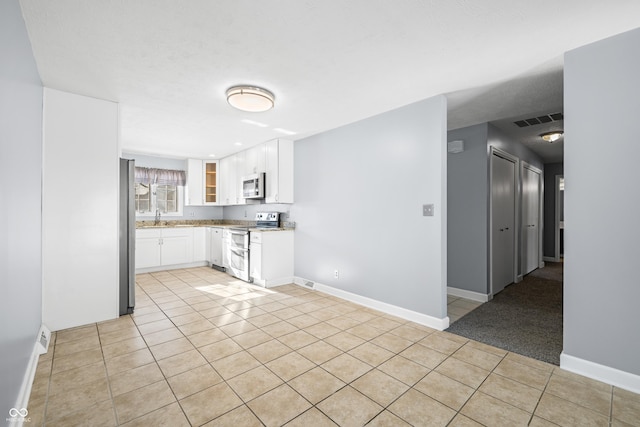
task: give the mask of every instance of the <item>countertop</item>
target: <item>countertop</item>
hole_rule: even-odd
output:
[[[226,228],[235,227],[249,227],[249,231],[274,231],[293,230],[295,227],[295,222],[282,222],[282,227],[270,229],[256,228],[256,221],[228,220],[162,220],[157,223],[153,220],[144,220],[142,221],[136,221],[136,229],[170,228],[199,227],[222,227]]]

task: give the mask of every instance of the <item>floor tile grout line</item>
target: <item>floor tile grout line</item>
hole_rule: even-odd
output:
[[[245,400],[239,395],[238,394],[234,388],[229,385],[228,380],[217,371],[213,365],[211,361],[210,361],[202,354],[198,348],[194,346],[200,355],[206,360],[207,360],[207,363],[221,379],[221,383],[223,382],[238,398],[242,403],[242,404],[235,407],[231,409],[230,410],[218,415],[219,416],[215,417],[211,420],[205,422],[209,422],[214,420],[225,415],[230,412],[237,409],[238,408],[243,405],[249,409],[254,416],[258,419],[260,419],[247,404],[249,402],[245,402]],[[180,400],[178,400],[174,392],[174,397],[175,397],[183,412],[184,414],[184,410],[180,404]],[[231,379],[243,374],[244,373],[242,373],[228,379]],[[192,394],[183,398],[184,399],[197,393]],[[184,336],[191,342],[188,337],[183,333]],[[262,394],[264,394],[269,391],[273,390],[272,388],[264,393]],[[230,336],[226,336],[230,339],[234,339]],[[185,416],[188,420],[188,417],[185,412]],[[247,351],[247,349],[244,349],[240,351]],[[217,384],[210,387],[207,388],[210,388],[216,386]],[[191,308],[191,304],[186,303],[190,306]],[[226,335],[223,330],[222,333]],[[204,391],[203,389],[199,392]],[[265,368],[267,368],[268,369],[269,368],[265,366]],[[286,384],[286,382],[283,383]],[[233,353],[236,354],[238,353]],[[168,383],[168,378],[167,381]],[[172,391],[173,393],[173,388]]]
[[[475,387],[474,391],[465,401],[456,412],[456,416],[461,415],[467,417],[466,415],[461,412],[472,398],[478,393],[484,393],[480,389],[489,377],[507,356],[508,352],[503,356],[502,355],[500,362],[494,366],[494,368],[490,370],[489,374],[482,381],[477,387]],[[516,406],[495,397],[490,396],[502,402],[511,406],[515,407]],[[455,353],[453,353],[448,357],[453,357]],[[468,344],[471,340],[467,340]],[[477,420],[473,420],[477,422]]]
[[[611,391],[609,409],[609,425],[610,427],[613,423],[613,407],[614,401],[613,403],[614,397],[614,386],[611,386]]]
[[[382,332],[382,334],[380,335],[387,333],[392,333],[392,331],[398,328],[404,324],[401,324],[400,325]],[[396,356],[398,356],[401,354],[397,352],[393,354],[395,355],[386,360],[388,360]],[[324,339],[321,339],[317,337],[314,337],[318,340],[314,342],[324,341]],[[357,380],[357,378],[353,380],[352,379],[351,383],[347,384],[343,387],[341,389],[352,383]],[[418,341],[410,340],[408,340],[413,342],[408,346],[410,346],[416,343]],[[299,375],[295,377],[293,378],[297,378],[298,376],[305,375],[303,374],[309,371],[307,371],[304,372],[299,374]],[[369,372],[373,369],[377,369],[377,367],[373,367],[367,371],[367,373]],[[318,324],[323,322],[323,320],[321,319],[315,318],[320,321],[319,322]],[[305,328],[301,328],[297,327],[298,330],[302,330],[307,329]],[[342,349],[339,349],[343,352],[340,354],[344,354],[348,352],[345,351],[342,351]],[[324,370],[321,366],[314,363],[317,367],[319,367]],[[293,351],[298,352],[296,351],[300,349],[290,349]],[[246,321],[250,322],[249,318],[245,318]],[[385,363],[385,361],[384,361],[377,365],[379,366],[383,363]],[[331,359],[328,360],[322,363],[326,363],[330,360],[333,360]],[[243,350],[248,352],[248,348],[247,348]],[[259,331],[263,329],[258,327]],[[367,340],[369,341],[365,341],[365,342],[369,342],[372,340]],[[311,325],[307,327],[307,328],[310,327],[314,325]],[[289,383],[285,381],[284,383],[285,384]],[[280,379],[282,381],[284,381],[281,377]],[[335,332],[337,333],[335,334],[340,333],[341,332]],[[377,337],[375,337],[371,339],[375,339]],[[304,346],[300,348],[304,348],[306,346]],[[403,351],[407,348],[405,348],[401,351]],[[268,369],[269,368],[265,366],[265,368],[266,368]],[[302,357],[305,357],[301,355],[299,355]],[[411,386],[408,390],[412,388]],[[330,336],[336,335],[334,334]],[[339,356],[336,356],[333,358],[337,357]],[[424,375],[426,376],[428,373]],[[292,326],[296,327],[295,325]],[[229,337],[232,338],[233,340],[233,337]],[[361,345],[364,344],[363,342]],[[375,343],[371,343],[374,344],[375,346]],[[357,348],[358,346],[354,347]],[[359,323],[362,324],[362,323],[363,322]],[[276,338],[275,338],[276,340],[278,339]],[[353,349],[348,350],[349,351]],[[264,366],[264,364],[261,365]],[[357,310],[352,310],[355,311]],[[404,337],[399,337],[402,338]],[[361,394],[360,391],[359,393]],[[329,320],[328,318],[327,320]],[[407,323],[403,323],[405,324]],[[378,336],[380,336],[379,334]],[[327,338],[326,336],[325,338]],[[283,342],[282,344],[284,344]],[[310,343],[309,345],[311,345]],[[366,373],[365,374],[362,375],[365,375]],[[420,381],[419,379],[418,381]],[[309,403],[311,403],[310,401]],[[315,406],[314,404],[313,406]],[[246,405],[246,402],[245,403]],[[384,408],[383,409],[384,411]],[[376,415],[377,417],[377,414]]]
[[[278,376],[278,377],[283,383],[267,391],[266,391],[259,396],[257,396],[252,399],[251,400],[255,399],[261,396],[278,387],[282,385],[282,384],[286,384],[290,387],[292,387],[288,384],[292,379],[288,381],[284,381],[284,379]],[[294,377],[295,378],[305,374],[305,373],[310,371],[311,369],[315,369],[315,367],[317,367],[324,370],[333,376],[334,375],[327,371],[319,365],[314,362],[310,361],[312,363],[316,366],[314,367],[309,370],[299,374],[298,376]],[[314,337],[318,340],[313,343],[323,341],[323,339],[316,337]],[[296,352],[300,349],[294,349],[290,347],[289,347],[292,351],[298,353]],[[265,364],[261,362],[261,366],[266,367],[264,368],[269,369]],[[243,349],[243,351],[247,351],[248,353],[249,347]],[[245,402],[241,397],[241,399],[244,403],[244,404],[248,406],[247,403],[249,402]],[[305,398],[312,406],[316,406],[309,401]],[[278,375],[274,372],[270,370],[268,371],[272,372],[275,375],[277,376]],[[345,384],[341,389],[347,386],[349,384]],[[262,328],[258,327],[258,330],[262,331]],[[298,328],[298,330],[303,330],[307,328],[304,328],[304,329]],[[250,322],[249,318],[246,319],[246,321]],[[271,338],[277,340],[277,338],[273,337]],[[284,345],[288,347],[285,343],[281,343]],[[323,321],[319,319],[318,319],[321,323]],[[343,351],[341,354],[347,353]],[[303,348],[307,346],[304,346],[300,348]],[[324,363],[328,362],[328,360],[324,362]],[[301,355],[299,355],[302,357],[305,357]],[[311,343],[308,345],[312,345]],[[243,374],[240,374],[237,376],[241,375]],[[298,414],[298,416],[300,415],[302,414]],[[256,415],[257,417],[257,414],[253,414]],[[293,325],[294,327],[296,326],[294,325]],[[251,347],[252,348],[256,346]],[[303,398],[305,397],[303,396],[302,396]],[[331,360],[333,359],[328,359]],[[296,418],[295,416],[294,419]]]
[[[349,386],[355,389],[360,394],[370,399],[371,398],[354,387],[353,383],[363,376],[382,365],[384,363],[392,358],[399,356],[406,357],[400,354],[408,348],[417,344],[427,337],[439,331],[431,331],[424,337],[420,339],[412,338],[408,339],[394,332],[394,331],[399,332],[398,329],[405,325],[411,326],[411,322],[404,321],[393,327],[389,328],[377,329],[378,335],[375,337],[367,339],[357,335],[363,342],[352,348],[347,349],[346,351],[339,347],[340,353],[339,355],[322,362],[322,363],[326,363],[334,358],[346,353],[371,367],[368,371],[364,373],[360,376],[352,380],[340,389],[341,391],[344,387]],[[379,346],[379,345],[372,341],[376,338],[385,334],[391,334],[397,337],[408,340],[410,343],[408,347],[405,347],[401,350],[396,350],[392,351],[392,355],[375,366],[370,365],[366,362],[350,354],[349,352],[367,343]],[[323,315],[320,317],[316,317],[317,323],[315,324],[326,323],[333,318],[342,316],[349,317],[349,314],[353,315],[352,319],[358,322],[358,324],[345,329],[339,327],[339,331],[325,337],[321,338],[317,336],[314,336],[315,341],[304,346],[296,349],[287,346],[291,351],[297,353],[299,356],[304,357],[299,351],[304,348],[318,342],[322,342],[328,345],[331,345],[324,340],[342,332],[346,332],[351,333],[347,330],[364,324],[373,319],[380,318],[387,318],[393,319],[377,312],[373,317],[366,320],[357,319],[357,316],[352,314],[359,310],[354,310],[347,312],[337,310],[333,312],[338,314],[334,317],[328,318]],[[288,298],[301,298],[296,304],[286,305],[286,308],[281,308],[281,310],[291,308],[295,309],[295,307],[305,304],[309,304],[316,300],[320,304],[318,309],[313,311],[319,311],[326,310],[334,306],[340,305],[340,303],[328,298],[314,298],[305,300],[305,297],[314,292],[305,292],[303,293],[289,296]],[[181,292],[182,289],[178,289],[172,286],[174,283],[164,284],[161,280],[159,283],[153,285],[158,287],[159,290],[161,288],[165,290],[160,292],[168,292],[170,293],[180,300],[185,302],[185,304],[199,314],[201,312],[192,306],[198,304],[200,303],[196,301],[187,302],[186,300],[190,298],[195,298],[198,296],[193,295],[182,297],[181,295],[185,295],[189,292]],[[424,394],[418,390],[414,386],[432,372],[436,370],[439,365],[452,358],[467,363],[469,363],[473,366],[482,368],[482,367],[462,359],[455,358],[455,353],[472,341],[468,340],[456,350],[446,355],[445,359],[444,359],[433,368],[428,368],[429,370],[419,380],[414,382],[401,396],[405,394],[412,389],[422,394]],[[150,305],[152,304],[155,308],[163,313],[167,319],[171,321],[171,324],[175,326],[179,330],[182,337],[186,338],[197,351],[200,355],[204,357],[199,348],[195,346],[189,337],[195,333],[187,335],[175,322],[174,324],[173,316],[168,315],[162,307],[148,294]],[[493,368],[480,384],[474,391],[470,398],[461,406],[460,410],[456,411],[456,415],[459,414],[471,397],[477,393],[489,376],[493,374],[495,370],[508,356],[510,352],[506,352],[501,358],[497,365],[493,367]],[[541,393],[536,405],[528,421],[531,422],[539,405],[541,400],[547,391],[549,383],[554,375],[555,369],[554,368],[549,374],[545,383],[545,386]],[[258,330],[270,336],[274,340],[280,342],[277,338],[262,329],[268,325],[259,326],[251,322],[251,318],[257,317],[257,315],[249,317],[243,317],[242,321],[250,323]],[[179,282],[194,289],[196,287],[187,279],[182,278],[177,275],[172,275],[174,279],[168,279],[174,281]],[[613,418],[613,388],[610,388],[609,403],[609,423],[611,423]],[[264,299],[259,303],[247,300],[243,300],[237,303],[247,302],[250,306],[259,308],[263,305],[270,303],[269,302],[261,302],[270,300]],[[283,319],[276,316],[280,319],[279,321],[285,322],[293,326],[298,331],[303,331],[308,333],[306,330],[314,325],[311,325],[302,328],[298,326],[294,325],[287,321],[292,318]],[[232,303],[229,302],[230,297],[218,299],[209,298],[213,301],[218,303],[223,307]],[[106,360],[103,346],[102,345],[102,339],[98,330],[98,336],[100,344],[102,361],[106,371]],[[140,337],[142,337],[145,343],[146,348],[150,351],[150,347],[144,337],[140,332],[139,326],[133,321]],[[55,354],[55,350],[52,356],[51,369],[49,376],[49,381],[48,388],[50,388],[53,369],[53,361]],[[245,351],[250,354],[249,350],[257,345],[252,345],[247,347],[241,346],[242,350],[239,351]],[[112,402],[113,409],[115,412],[115,405],[113,401],[113,397],[110,382],[109,385],[109,391]],[[243,334],[238,334],[231,336],[221,331],[226,336],[235,342],[233,338]],[[205,357],[209,366],[217,373],[211,362]],[[319,367],[324,369],[321,364],[311,361],[315,367]],[[381,414],[392,402],[386,407],[372,418],[373,419]],[[261,366],[268,368],[266,365],[267,361],[263,362],[259,360]],[[168,379],[165,374],[161,371],[164,379],[168,384]],[[279,377],[283,383],[288,385],[291,380],[285,381]],[[175,392],[170,388],[176,401],[180,402],[175,395]],[[156,364],[158,363],[156,356],[151,353]],[[524,364],[524,365],[533,369],[536,369],[536,367]],[[521,364],[516,359],[511,362]],[[507,404],[514,406],[507,402],[505,402],[501,399],[497,399]],[[248,405],[240,398],[244,405],[248,407]],[[303,413],[299,413],[292,419],[294,419]],[[192,280],[206,280],[204,279],[198,278]],[[515,381],[520,382],[509,377],[505,377]],[[227,382],[221,375],[222,381]],[[265,311],[270,314],[274,311]],[[583,407],[580,403],[575,405]],[[221,329],[217,326],[213,325],[217,329]],[[258,415],[251,411],[256,417]],[[48,399],[49,390],[47,392],[47,397]],[[211,282],[207,282],[210,283],[215,282],[215,279]],[[272,302],[278,301],[276,298]],[[385,347],[380,347],[382,348],[388,351]],[[311,407],[316,407],[316,405],[311,405]],[[297,376],[303,375],[305,373],[302,373]],[[325,399],[331,396],[329,394]],[[484,351],[481,349],[475,349],[477,350]],[[189,322],[181,326],[191,323]],[[392,379],[396,377],[392,375]],[[503,376],[501,375],[496,373],[496,375]],[[236,395],[235,390],[232,389]],[[330,301],[333,304],[329,304]],[[208,320],[210,318],[204,318]],[[227,386],[231,387],[227,383]],[[286,346],[283,342],[282,344]],[[232,322],[228,324],[234,323]],[[321,401],[317,403],[323,402]],[[436,351],[435,349],[431,348]]]
[[[161,368],[156,357],[151,350],[151,346],[150,346],[142,333],[139,329],[139,327],[136,323],[136,327],[141,337],[144,341],[147,349],[150,353],[153,358],[154,362],[158,368],[163,377],[164,382],[166,382],[167,386],[171,392],[176,402],[172,402],[159,408],[154,409],[153,411],[149,412],[150,413],[169,406],[174,403],[177,403],[186,420],[190,420],[189,419],[184,409],[180,403],[180,401],[174,391],[169,382],[168,378],[165,373]],[[188,338],[174,323],[168,315],[167,317],[180,333],[188,340]],[[129,422],[148,414],[146,413],[132,419],[127,422]],[[154,302],[154,303],[158,309],[162,311],[162,309]],[[163,380],[159,380],[158,382],[151,383],[154,384]],[[145,290],[145,294],[149,295]],[[176,355],[172,355],[171,358]],[[152,384],[147,385],[142,387],[144,387]],[[142,388],[141,386],[138,390]],[[114,408],[115,410],[115,403]],[[135,319],[134,322],[135,325]],[[164,310],[163,313],[164,315]],[[162,344],[164,343],[159,343]],[[178,353],[181,354],[183,353]],[[178,375],[180,374],[175,374]],[[190,421],[189,422],[191,425]]]
[[[107,387],[114,417],[117,426],[119,426],[120,422],[116,408],[116,406],[111,384],[110,378],[108,370],[102,342],[102,338],[100,335],[98,324],[96,322],[96,328],[100,345],[100,349],[104,370],[105,378],[107,383]]]
[[[549,374],[539,398],[535,406],[529,421],[528,425],[530,425],[536,415],[536,412],[539,406],[541,401],[545,394],[548,386],[554,373],[556,368],[554,367]],[[553,423],[553,421],[545,419],[545,420]]]
[[[163,379],[167,384],[177,402],[175,394],[171,388],[164,373],[160,367],[156,358],[147,342],[139,328],[139,325],[135,321],[135,319],[132,319],[133,322],[138,332],[138,333],[145,343],[147,349],[151,355],[155,364],[161,372]],[[137,414],[137,416],[126,422],[129,422],[135,420],[155,411],[163,408],[171,404],[171,403],[165,405],[160,408],[157,408],[147,413],[143,414]],[[157,381],[146,385],[130,391],[140,390],[140,389],[156,383],[163,380],[159,380]],[[114,408],[114,412],[116,409],[115,400],[113,404]],[[146,291],[142,290],[149,296],[151,298]],[[159,308],[155,302],[154,300],[154,304]],[[145,364],[140,366],[146,366]],[[120,425],[118,419],[118,425]]]

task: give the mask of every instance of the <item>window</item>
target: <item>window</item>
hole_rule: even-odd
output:
[[[183,201],[183,189],[185,182],[185,171],[180,171],[136,167],[135,194],[135,200],[136,214],[141,216],[148,215],[154,215],[158,212],[164,215],[182,215]]]
[[[149,184],[135,183],[135,208],[137,214],[151,212],[151,193]]]

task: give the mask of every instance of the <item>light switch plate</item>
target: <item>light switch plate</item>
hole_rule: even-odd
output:
[[[425,204],[427,205],[423,205],[423,216],[434,216],[434,204]]]

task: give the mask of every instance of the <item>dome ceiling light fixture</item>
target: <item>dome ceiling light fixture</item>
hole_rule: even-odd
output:
[[[271,92],[263,88],[245,85],[238,85],[230,88],[226,91],[227,101],[230,105],[240,110],[248,112],[264,112],[274,107],[275,96]]]
[[[547,142],[552,143],[559,139],[563,134],[565,132],[561,131],[550,131],[552,132],[547,132],[539,135],[543,140]]]

